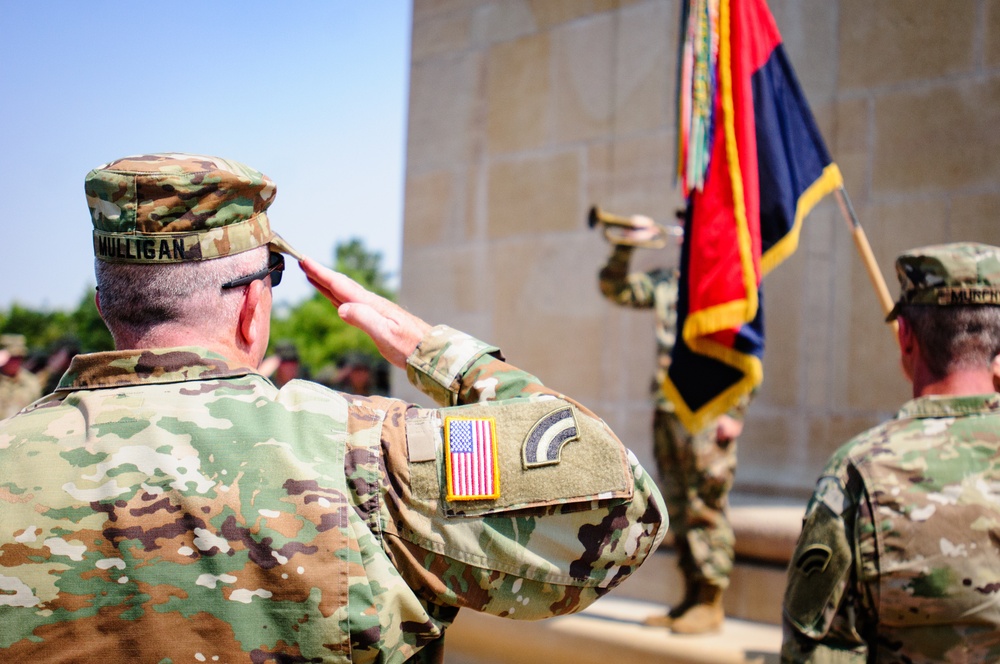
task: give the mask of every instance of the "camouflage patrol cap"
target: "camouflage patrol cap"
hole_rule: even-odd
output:
[[[93,237],[95,256],[103,261],[150,264],[205,260],[239,253],[265,245],[299,259],[300,255],[272,230],[266,212],[275,197],[276,187],[271,178],[239,162],[208,156],[177,153],[161,153],[127,157],[110,162],[90,171],[85,178],[85,191],[94,226]]]
[[[299,361],[299,354],[295,342],[289,339],[285,339],[278,341],[275,345],[275,354],[283,361]]]
[[[26,337],[20,334],[2,334],[0,337],[0,349],[8,352],[11,357],[27,357],[28,351]]]
[[[969,305],[1000,305],[1000,248],[984,244],[963,242],[918,248],[905,252],[897,258],[896,269],[901,288],[900,298],[887,317],[887,321],[895,320],[902,306],[906,304],[944,306]]]
[[[370,358],[366,354],[359,352],[349,352],[342,357],[337,363],[338,367],[345,367],[365,369],[370,370],[372,362]]]

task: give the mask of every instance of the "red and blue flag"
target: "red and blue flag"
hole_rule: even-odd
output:
[[[678,175],[687,195],[686,230],[681,259],[678,305],[678,336],[663,390],[676,407],[677,415],[689,430],[697,431],[752,391],[763,379],[764,324],[760,285],[763,276],[796,250],[802,220],[819,200],[842,185],[842,178],[825,145],[783,47],[777,26],[764,0],[689,0],[685,5],[679,90]]]

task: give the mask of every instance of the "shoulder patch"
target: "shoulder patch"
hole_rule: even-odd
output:
[[[802,574],[807,577],[817,573],[822,574],[827,568],[833,556],[832,548],[824,544],[812,544],[804,548],[804,549],[795,559],[794,564],[798,571]]]
[[[788,572],[783,607],[784,613],[793,628],[812,639],[817,640],[827,635],[845,592],[850,576],[853,560],[851,544],[848,538],[846,525],[840,515],[833,512],[824,503],[820,503],[806,518]]]
[[[430,509],[438,509],[438,500],[445,516],[451,518],[475,517],[518,510],[546,508],[571,503],[629,500],[635,487],[627,451],[600,420],[577,411],[566,400],[553,398],[513,399],[463,405],[437,410],[437,463],[408,463],[414,500],[426,501]],[[489,422],[482,431],[491,437],[486,453],[461,452],[469,443],[463,443],[471,422]],[[482,488],[463,488],[460,461],[474,461],[486,475]],[[525,467],[525,442],[533,438],[533,432],[537,432],[538,454],[528,456],[543,461],[556,440],[563,439],[561,447],[556,441],[554,456],[559,462]],[[560,432],[568,433],[573,426],[578,431],[564,437]],[[568,408],[572,417],[559,413]]]
[[[494,499],[499,497],[499,475],[498,468],[496,427],[494,418],[476,418],[446,417],[444,423],[445,454],[448,500],[471,500]]]
[[[546,414],[536,422],[529,432],[522,446],[522,456],[524,467],[528,468],[559,463],[563,445],[579,438],[579,430],[572,409],[567,406]]]

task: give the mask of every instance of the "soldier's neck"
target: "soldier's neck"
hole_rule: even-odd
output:
[[[913,396],[917,397],[934,395],[963,396],[989,393],[994,392],[993,377],[992,370],[959,370],[951,373],[942,378],[933,378],[924,367],[920,367],[914,372],[913,383]]]
[[[133,338],[125,338],[115,337],[116,350],[133,350],[156,349],[184,346],[195,346],[207,349],[225,357],[230,366],[243,366],[255,368],[259,365],[260,358],[256,358],[249,348],[242,348],[233,340],[211,335],[201,334],[199,330],[160,327],[152,330],[147,334]]]

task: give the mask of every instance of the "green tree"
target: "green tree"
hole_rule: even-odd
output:
[[[24,335],[29,348],[34,352],[49,352],[59,343],[67,339],[75,339],[82,352],[93,352],[113,349],[113,340],[97,310],[91,289],[87,289],[74,311],[34,309],[18,303],[13,303],[7,311],[0,311],[0,333],[14,333]]]
[[[50,311],[36,310],[15,302],[5,313],[2,327],[0,332],[21,334],[25,336],[28,346],[33,349],[43,348],[47,347],[67,332],[69,327],[68,314],[61,311]]]
[[[334,307],[318,292],[295,306],[276,308],[272,315],[271,344],[290,339],[296,345],[301,361],[314,372],[336,362],[350,352],[361,352],[378,362],[381,357],[371,339],[361,331],[343,322],[338,316]],[[361,239],[353,238],[336,246],[334,252],[334,269],[350,277],[368,289],[394,301],[395,295],[388,286],[389,275],[382,269],[382,253],[368,250]]]
[[[113,349],[114,345],[112,337],[98,311],[93,294],[88,291],[82,297],[76,309],[70,314],[71,326],[75,337],[79,342],[82,352],[93,352],[109,350]]]
[[[350,277],[370,290],[389,299],[394,299],[395,294],[390,291],[387,284],[389,275],[383,271],[381,266],[382,254],[376,251],[368,251],[365,247],[363,241],[357,238],[353,238],[336,246],[334,253],[335,258],[334,269]]]

